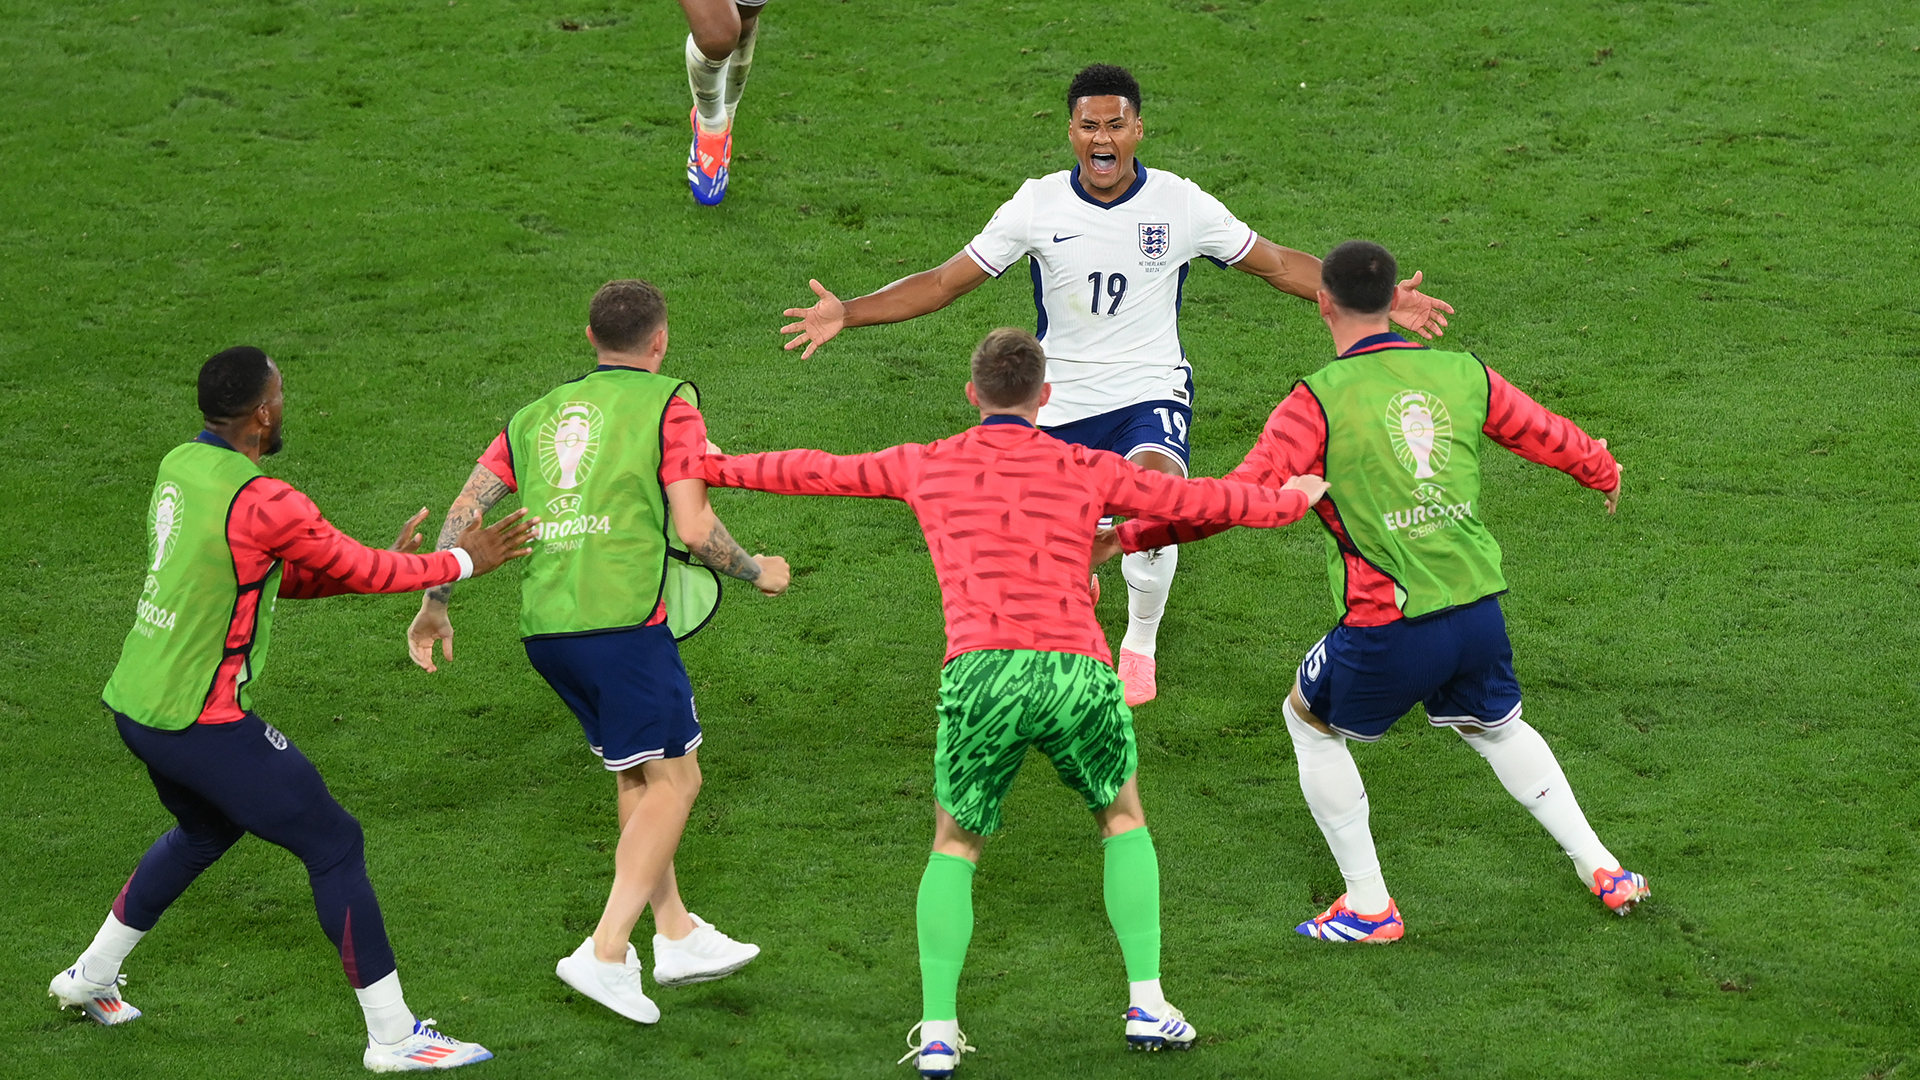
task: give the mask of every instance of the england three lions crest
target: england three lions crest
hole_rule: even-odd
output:
[[[1166,223],[1140,223],[1138,227],[1139,231],[1139,246],[1141,251],[1147,258],[1156,260],[1165,256],[1170,248],[1170,225]]]

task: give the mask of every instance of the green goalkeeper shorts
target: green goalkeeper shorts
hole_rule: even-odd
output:
[[[1125,703],[1123,686],[1112,667],[1089,656],[1057,652],[1025,650],[984,650],[961,654],[946,665],[941,680],[935,760],[935,797],[964,830],[980,835],[992,834],[1001,824],[1001,806],[1031,745],[1049,758],[1062,781],[1083,796],[1090,811],[1108,807],[1137,768],[1137,750],[1131,712]]]

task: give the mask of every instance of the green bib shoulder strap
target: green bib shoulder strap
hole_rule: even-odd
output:
[[[1486,369],[1471,354],[1399,347],[1340,359],[1302,380],[1323,408],[1327,422],[1326,471],[1330,498],[1356,553],[1396,582],[1396,598],[1405,617],[1414,618],[1472,602],[1505,590],[1499,547],[1478,516],[1480,435],[1487,418],[1489,391]],[[1329,579],[1336,601],[1344,606],[1345,563],[1337,543],[1329,536]]]

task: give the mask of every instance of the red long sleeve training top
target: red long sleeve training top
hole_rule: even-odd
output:
[[[1489,406],[1484,435],[1527,460],[1563,471],[1589,489],[1610,490],[1618,483],[1619,467],[1613,456],[1573,422],[1549,411],[1488,367]],[[1318,401],[1303,382],[1274,410],[1253,449],[1225,478],[1275,488],[1299,474],[1324,475],[1327,434],[1326,419]],[[1393,579],[1357,555],[1342,528],[1330,496],[1314,506],[1323,523],[1341,542],[1345,552],[1348,613],[1343,622],[1352,626],[1380,626],[1404,617],[1395,602]],[[1130,552],[1201,539],[1232,526],[1190,518],[1183,520],[1133,520],[1119,528],[1123,549]],[[1368,338],[1345,356],[1367,351]]]
[[[962,433],[930,444],[908,444],[869,454],[838,456],[811,449],[705,459],[708,484],[780,493],[895,498],[910,505],[926,536],[942,593],[949,659],[977,649],[1022,649],[1076,653],[1111,663],[1107,642],[1095,617],[1088,584],[1092,542],[1099,519],[1109,513],[1278,527],[1301,519],[1308,506],[1304,494],[1217,480],[1187,480],[1142,469],[1115,454],[1061,442],[1013,416],[995,416]]]
[[[417,591],[455,581],[460,577],[460,562],[448,551],[417,555],[370,548],[345,535],[323,517],[309,498],[282,480],[262,476],[247,483],[236,496],[228,513],[226,533],[238,582],[244,585],[264,580],[277,561],[284,566],[278,596],[291,599],[307,599],[347,593],[396,593]],[[220,666],[198,722],[208,724],[236,722],[245,716],[237,702],[237,678],[247,659],[246,653],[256,633],[260,589],[241,591],[226,637],[229,654]]]

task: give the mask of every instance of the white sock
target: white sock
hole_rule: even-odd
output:
[[[749,27],[743,29],[734,52],[730,56],[725,81],[724,106],[727,123],[731,124],[752,66],[758,22],[757,18]]]
[[[1599,839],[1582,812],[1562,770],[1544,738],[1524,720],[1517,717],[1498,727],[1485,729],[1478,735],[1462,735],[1463,739],[1486,759],[1507,791],[1541,823],[1573,861],[1584,884],[1591,886],[1595,869],[1616,870],[1620,865]]]
[[[1130,1007],[1138,1007],[1159,1018],[1164,1018],[1166,1001],[1161,988],[1160,980],[1156,979],[1129,982],[1129,991]]]
[[[710,60],[696,45],[693,36],[689,33],[685,49],[687,73],[700,125],[706,132],[715,133],[725,130],[728,120],[723,100],[729,59]]]
[[[1282,707],[1296,752],[1302,792],[1346,880],[1349,907],[1359,915],[1372,915],[1386,911],[1392,902],[1383,880],[1369,824],[1369,806],[1361,778],[1343,736],[1327,734],[1312,726],[1296,713],[1290,696]]]
[[[110,912],[91,943],[76,962],[81,978],[97,984],[108,985],[116,982],[123,962],[146,932],[128,927]]]
[[[1155,658],[1157,635],[1178,561],[1178,545],[1169,546],[1122,555],[1123,575],[1129,587],[1128,596],[1129,622],[1120,647],[1150,658]]]
[[[405,1003],[397,970],[367,987],[356,989],[355,993],[364,1012],[370,1038],[375,1042],[389,1045],[403,1041],[414,1032],[415,1018]]]
[[[940,1021],[927,1020],[922,1022],[920,1030],[921,1046],[936,1041],[940,1041],[957,1050],[958,1038],[960,1031],[958,1020]]]

